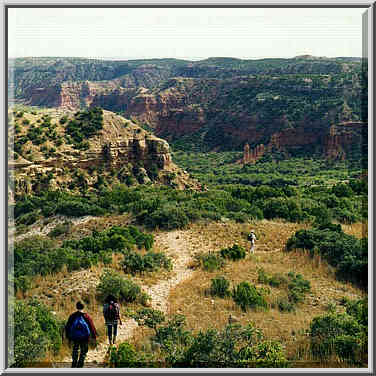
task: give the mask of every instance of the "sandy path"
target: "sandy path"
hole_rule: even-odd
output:
[[[164,251],[172,259],[174,275],[167,280],[162,280],[150,287],[143,287],[143,291],[150,295],[152,307],[167,313],[168,309],[168,299],[170,291],[178,284],[191,276],[193,270],[188,268],[188,263],[192,260],[192,256],[195,248],[195,243],[190,235],[192,233],[188,230],[175,230],[170,232],[162,232],[155,235],[155,243],[156,247]],[[106,343],[100,343],[96,349],[89,349],[85,362],[85,367],[101,367],[110,345]],[[123,320],[123,325],[118,328],[117,343],[123,342],[130,338],[133,334],[134,329],[138,326],[137,322],[133,319]],[[60,364],[56,364],[55,367],[70,367],[71,358],[66,357]]]
[[[41,219],[31,226],[27,233],[21,234],[13,238],[14,234],[10,232],[10,240],[12,237],[15,241],[19,241],[27,237],[35,235],[41,235],[45,236],[58,224],[64,223],[66,221],[71,222],[74,227],[80,224],[83,224],[96,217],[90,215],[76,218],[72,217],[68,217],[61,215],[57,215],[52,218],[52,221],[45,225]]]

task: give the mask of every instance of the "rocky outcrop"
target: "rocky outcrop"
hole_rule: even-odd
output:
[[[54,157],[45,158],[41,157],[32,161],[20,157],[9,161],[9,168],[15,172],[15,193],[29,193],[46,189],[57,189],[70,186],[71,182],[79,177],[81,183],[90,187],[98,181],[99,171],[103,171],[104,176],[112,175],[109,181],[122,182],[130,178],[141,184],[153,183],[166,184],[172,184],[176,187],[183,189],[188,188],[201,189],[200,185],[189,177],[188,173],[179,169],[172,161],[168,142],[151,134],[132,122],[109,111],[103,111],[103,127],[98,133],[88,140],[89,144],[88,150],[84,151],[77,150],[71,145],[63,144],[56,153]],[[97,171],[94,177],[91,171]]]
[[[243,164],[247,164],[254,163],[264,155],[266,151],[264,144],[257,145],[254,149],[251,150],[248,143],[247,143],[244,148],[243,158],[242,159],[241,163]]]
[[[344,160],[349,156],[355,153],[361,154],[364,150],[364,148],[367,143],[367,130],[368,124],[361,122],[345,122],[331,126],[327,135],[323,137],[318,133],[309,132],[301,130],[289,129],[273,134],[267,146],[263,144],[255,145],[257,146],[251,150],[248,143],[245,145],[242,159],[237,162],[244,164],[254,163],[266,153],[281,152],[288,154],[292,147],[308,147],[312,145],[318,145],[317,149],[324,158],[335,160]]]
[[[155,94],[150,90],[146,88],[117,90],[116,92],[100,93],[93,98],[91,106],[101,106],[105,108],[111,108],[124,113],[126,117],[137,120],[138,123],[146,124],[153,129],[154,133],[169,140],[182,136],[191,134],[199,130],[206,123],[206,117],[203,109],[196,105],[189,104],[187,99],[185,91],[181,91],[175,88],[171,88],[159,92]],[[184,82],[189,80],[183,80]]]
[[[124,139],[126,140],[111,141],[103,145],[100,155],[96,155],[96,159],[107,160],[112,167],[121,167],[125,162],[136,163],[143,162],[144,165],[149,166],[156,164],[161,169],[168,169],[172,163],[168,142],[150,135],[146,135],[146,137]]]
[[[367,143],[368,133],[367,129],[369,124],[361,122],[344,122],[339,124],[333,125],[330,128],[329,133],[324,140],[324,151],[326,159],[336,159],[345,160],[350,155],[356,153],[360,154],[365,152],[365,147]]]

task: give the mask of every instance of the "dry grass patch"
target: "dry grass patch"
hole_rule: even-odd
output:
[[[336,281],[334,270],[318,257],[312,258],[301,252],[270,252],[283,247],[287,240],[297,229],[306,227],[304,225],[266,221],[262,221],[251,225],[259,237],[255,254],[237,262],[230,262],[221,270],[212,273],[196,270],[191,278],[178,285],[171,293],[169,299],[170,306],[169,315],[180,313],[186,316],[188,328],[195,331],[212,327],[220,329],[226,325],[230,314],[244,326],[250,321],[263,330],[264,335],[268,338],[278,340],[286,346],[286,352],[290,359],[294,359],[297,353],[305,353],[308,345],[305,331],[314,317],[327,313],[329,303],[338,302],[344,296],[354,299],[363,296],[363,292],[350,284]],[[286,289],[282,287],[275,288],[258,283],[258,268],[263,268],[268,275],[277,274],[285,275],[291,271],[302,274],[305,279],[311,282],[311,293],[307,294],[303,303],[299,303],[295,312],[285,313],[280,312],[277,305],[266,312],[250,310],[243,312],[240,307],[236,305],[232,298],[222,299],[218,297],[212,297],[209,293],[212,278],[222,275],[231,282],[232,287],[243,281],[248,281],[259,287],[268,287],[271,293],[266,297],[271,306],[279,298],[287,295]],[[242,240],[242,234],[251,226],[231,224],[213,224],[208,226],[207,236],[213,244],[213,250],[235,243],[247,245],[246,241]]]
[[[361,222],[360,222],[348,225],[341,224],[342,228],[344,232],[350,235],[352,235],[358,238],[361,238],[368,237],[368,222],[363,223]]]

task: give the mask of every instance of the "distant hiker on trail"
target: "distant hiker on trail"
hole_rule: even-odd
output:
[[[251,243],[250,252],[252,254],[254,254],[255,242],[257,239],[255,235],[254,230],[251,230],[250,234],[248,235],[248,239]]]
[[[107,333],[110,345],[115,344],[116,340],[117,333],[117,329],[118,321],[122,326],[122,322],[120,316],[120,308],[116,298],[112,295],[108,295],[105,301],[103,308],[103,315],[105,320],[105,324],[107,327]]]
[[[84,362],[88,349],[89,340],[91,337],[95,343],[97,334],[95,327],[91,318],[88,314],[83,312],[84,305],[80,302],[77,302],[76,307],[77,311],[71,314],[65,327],[66,336],[70,342],[73,342],[72,361],[72,368],[83,368]],[[78,354],[80,349],[80,355]]]

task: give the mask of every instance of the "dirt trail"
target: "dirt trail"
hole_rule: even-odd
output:
[[[61,215],[57,215],[52,218],[50,222],[46,224],[43,223],[44,220],[39,220],[29,228],[28,232],[26,233],[15,236],[13,232],[9,234],[10,238],[14,237],[14,241],[19,241],[27,237],[35,235],[41,235],[45,236],[57,225],[63,223],[67,221],[73,223],[71,224],[75,226],[86,223],[92,219],[97,218],[89,215],[81,217],[76,218],[68,217]]]
[[[162,232],[155,235],[155,246],[163,251],[172,258],[174,275],[167,280],[162,280],[150,287],[143,287],[143,291],[150,295],[152,307],[167,313],[168,309],[168,297],[171,290],[178,284],[191,276],[193,270],[188,268],[188,264],[192,259],[193,254],[197,249],[197,245],[201,243],[197,237],[193,238],[193,233],[189,230],[177,230],[169,232]],[[100,367],[107,353],[109,346],[107,342],[98,344],[97,349],[89,349],[85,362],[85,367]],[[138,325],[134,319],[123,320],[123,325],[118,328],[117,344],[125,341],[131,337],[134,330]],[[69,367],[72,358],[68,357],[55,367]]]

